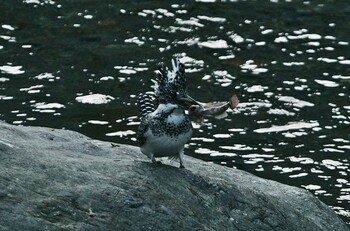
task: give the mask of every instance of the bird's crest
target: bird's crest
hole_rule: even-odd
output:
[[[172,60],[172,70],[170,70],[166,67],[160,66],[156,72],[156,79],[151,81],[155,84],[151,87],[153,87],[155,94],[156,98],[167,101],[171,100],[171,94],[176,93],[187,94],[187,81],[185,75],[185,69],[184,65],[179,61],[179,57]]]

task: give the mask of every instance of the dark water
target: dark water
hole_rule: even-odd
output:
[[[150,90],[150,80],[158,62],[163,61],[169,65],[174,54],[179,55],[187,67],[190,95],[201,101],[224,100],[234,93],[239,95],[241,105],[224,120],[209,119],[200,125],[194,122],[195,129],[194,136],[187,147],[185,154],[216,163],[245,170],[262,177],[307,189],[328,205],[350,225],[350,180],[349,175],[350,135],[350,4],[349,0],[297,1],[288,0],[254,1],[175,1],[110,1],[83,0],[78,1],[26,0],[20,1],[2,0],[0,6],[0,119],[18,125],[45,126],[75,130],[97,139],[130,144],[135,144],[135,132],[139,123],[135,97],[138,93]]]

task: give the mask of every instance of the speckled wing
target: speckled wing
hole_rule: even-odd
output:
[[[145,93],[140,93],[138,96],[137,101],[137,105],[142,118],[143,117],[144,117],[155,110],[154,98],[154,94],[151,92],[147,92]]]
[[[154,97],[154,93],[152,92],[145,92],[147,93],[142,93],[138,95],[137,101],[137,105],[140,113],[141,115],[141,122],[139,127],[138,130],[136,138],[139,145],[143,145],[146,141],[146,137],[144,135],[148,129],[150,125],[150,118],[149,114],[155,111]]]
[[[146,133],[150,126],[150,119],[148,115],[145,116],[141,118],[141,122],[137,132],[136,137],[138,144],[141,146],[145,143],[147,138],[145,137],[145,133]]]

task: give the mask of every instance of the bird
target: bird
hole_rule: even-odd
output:
[[[156,71],[156,78],[154,81],[153,91],[149,91],[144,93],[140,93],[137,98],[137,104],[141,121],[137,133],[136,138],[142,153],[146,155],[154,163],[162,164],[155,158],[167,157],[171,159],[179,160],[180,168],[184,168],[184,146],[190,139],[193,132],[192,124],[188,116],[184,111],[191,106],[199,103],[188,95],[187,81],[185,75],[185,68],[184,64],[180,62],[179,57],[172,60],[172,70],[162,66]]]

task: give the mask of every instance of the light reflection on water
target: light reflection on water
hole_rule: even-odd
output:
[[[191,96],[201,101],[225,100],[234,93],[238,94],[241,104],[223,120],[207,119],[201,124],[194,122],[195,135],[186,147],[186,153],[204,160],[248,171],[262,177],[305,188],[316,195],[350,223],[350,184],[348,180],[349,170],[350,136],[349,70],[350,66],[348,26],[343,23],[350,9],[347,1],[328,2],[316,1],[302,3],[275,1],[261,5],[252,1],[234,1],[206,3],[202,1],[172,4],[152,2],[134,4],[129,1],[109,2],[92,2],[77,5],[69,1],[26,0],[21,3],[3,3],[11,5],[3,17],[8,19],[0,23],[0,118],[10,123],[21,125],[36,125],[72,129],[98,139],[131,144],[135,144],[135,132],[139,123],[135,103],[137,93],[150,90],[150,79],[159,61],[164,61],[168,63],[173,54],[177,54],[186,66]]]

